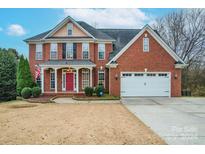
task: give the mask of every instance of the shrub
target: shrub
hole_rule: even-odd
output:
[[[1,49],[0,47],[0,101],[4,101],[15,100],[16,98],[16,66],[17,62],[15,56],[11,53],[6,50],[7,49]]]
[[[86,96],[92,96],[94,91],[95,90],[91,87],[86,87],[84,90]]]
[[[23,88],[21,92],[21,96],[25,99],[26,99],[30,98],[32,93],[32,89],[30,87],[27,87]]]
[[[198,86],[193,93],[193,96],[205,96],[205,87],[201,86]]]
[[[23,55],[20,58],[19,65],[18,63],[17,76],[17,94],[20,95],[23,88],[26,87],[31,87],[32,89],[33,85],[33,81],[32,76],[30,70],[29,64],[27,59],[25,59]]]
[[[41,93],[41,91],[40,87],[33,87],[32,89],[32,93],[33,97],[39,97]]]
[[[96,95],[99,97],[103,96],[104,94],[104,89],[103,85],[98,85],[95,90]]]

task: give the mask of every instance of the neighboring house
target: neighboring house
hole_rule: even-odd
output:
[[[97,29],[81,21],[76,21],[70,17],[67,17],[55,27],[53,29],[25,40],[29,46],[29,56],[30,68],[34,78],[41,86],[43,93],[56,93],[60,94],[65,93],[82,93],[84,88],[88,86],[95,87],[100,83],[104,85],[105,89],[112,95],[119,96],[181,96],[181,69],[186,65],[161,38],[158,33],[154,31],[148,24],[141,29]],[[35,71],[38,66],[41,71],[40,75],[38,76]]]

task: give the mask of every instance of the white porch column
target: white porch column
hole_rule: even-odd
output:
[[[90,68],[90,87],[93,87],[92,80],[92,72],[93,68]]]
[[[78,94],[79,90],[79,74],[78,71],[79,73],[79,68],[76,68],[76,91]]]
[[[41,67],[41,90],[43,94],[44,92],[44,69],[45,68]]]
[[[55,93],[57,93],[57,68],[55,68]]]

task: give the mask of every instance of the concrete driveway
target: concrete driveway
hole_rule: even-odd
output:
[[[156,133],[160,136],[169,144],[205,144],[205,98],[164,98],[158,98],[123,98],[122,101],[125,106],[140,119]]]

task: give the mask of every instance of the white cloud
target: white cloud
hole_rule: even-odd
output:
[[[142,11],[139,9],[64,9],[64,15],[67,16],[69,16],[68,15],[72,17],[76,20],[81,20],[86,22],[92,25],[92,26],[96,26],[98,28],[140,28],[146,24],[147,23],[151,22],[153,19],[152,17],[147,15]]]
[[[21,25],[17,24],[13,24],[9,25],[7,33],[9,34],[7,35],[16,36],[21,36],[26,34],[26,31],[25,30]]]

